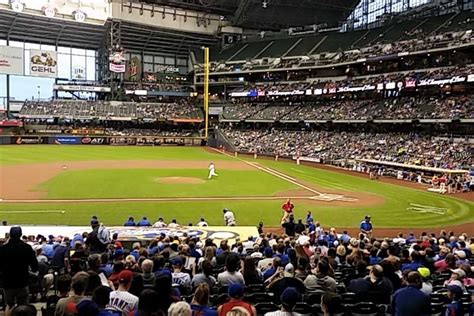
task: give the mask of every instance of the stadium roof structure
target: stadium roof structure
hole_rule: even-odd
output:
[[[261,30],[278,30],[291,27],[298,27],[315,24],[321,24],[325,23],[329,27],[337,26],[339,21],[345,21],[360,0],[143,0],[143,2],[179,7],[185,9],[190,9],[204,11],[210,13],[219,14],[231,20],[233,25],[236,26]]]
[[[106,39],[111,19],[103,24],[79,23],[72,21],[53,19],[44,16],[27,14],[5,10],[0,10],[0,38],[8,39],[14,41],[26,42],[90,49],[98,49]],[[121,39],[121,44],[126,50],[162,53],[179,56],[188,56],[189,50],[205,46],[214,46],[217,42],[217,37],[210,35],[177,31],[122,21],[118,21],[117,25]]]
[[[68,21],[48,18],[44,16],[40,16],[4,10],[0,10],[0,38],[4,38],[15,41],[38,43],[49,45],[68,46],[89,49],[97,49],[104,39],[106,29],[104,25],[84,23],[80,24],[74,21]]]
[[[138,51],[162,53],[166,53],[174,55],[187,57],[189,54],[189,50],[193,48],[199,48],[202,46],[212,46],[216,45],[218,40],[215,36],[197,33],[192,33],[180,31],[175,31],[168,29],[150,27],[134,23],[126,22],[120,22],[121,44],[125,49]]]

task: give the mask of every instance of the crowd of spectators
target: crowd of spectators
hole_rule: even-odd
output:
[[[419,236],[399,234],[395,237],[378,240],[372,236],[373,232],[370,216],[366,216],[361,225],[361,233],[351,237],[347,231],[337,232],[335,228],[325,229],[309,212],[305,220],[297,220],[291,215],[282,224],[283,234],[264,232],[263,225],[258,225],[259,235],[233,241],[205,239],[163,233],[149,242],[137,241],[127,247],[95,217],[91,218],[91,231],[73,236],[23,236],[21,228],[14,225],[10,230],[9,239],[0,248],[0,269],[8,315],[36,315],[36,308],[29,304],[29,296],[37,297],[41,293],[46,304],[42,312],[57,315],[113,316],[146,315],[190,316],[195,315],[315,315],[349,315],[363,311],[372,315],[388,312],[398,316],[440,313],[457,316],[472,312],[471,294],[474,284],[473,263],[474,239],[465,234],[457,235],[453,232],[423,233]],[[180,225],[173,221],[167,226],[176,228]],[[167,224],[160,218],[161,228]]]
[[[144,119],[156,120],[181,118],[192,119],[197,119],[202,118],[202,111],[186,100],[178,101],[170,103],[144,103],[109,101],[58,100],[49,101],[27,101],[22,107],[20,111],[20,117],[58,117],[74,119],[75,118],[103,118],[107,119],[115,117],[121,118]]]
[[[357,132],[353,133],[345,132],[311,131],[290,131],[274,129],[266,130],[250,130],[224,129],[224,133],[238,151],[244,152],[268,154],[291,157],[296,156],[301,156],[317,157],[328,163],[339,160],[358,159],[372,159],[390,162],[404,163],[430,167],[436,167],[450,169],[458,169],[467,168],[474,163],[471,150],[473,145],[466,140],[462,142],[453,142],[449,139],[445,139],[415,134],[385,133],[376,134]]]
[[[404,40],[387,41],[382,33],[365,47],[349,47],[344,51],[316,52],[312,55],[303,57],[299,56],[284,59],[276,58],[272,58],[255,61],[248,61],[243,64],[228,64],[224,62],[219,63],[215,62],[211,63],[211,72],[226,71],[233,71],[238,68],[240,70],[249,70],[266,68],[270,69],[308,67],[322,65],[328,65],[337,63],[355,61],[362,58],[395,54],[400,53],[452,47],[468,43],[474,40],[474,36],[470,30],[444,32],[442,28],[440,34],[427,36],[421,32],[406,32]],[[365,42],[366,38],[363,36],[359,39]],[[346,43],[340,46],[346,47]]]
[[[474,119],[474,102],[471,95],[460,95],[462,96],[428,97],[407,97],[380,99],[373,99],[361,100],[345,99],[309,101],[276,101],[272,103],[255,103],[235,104],[224,108],[223,118],[274,120],[344,120],[393,119]]]
[[[164,137],[195,137],[199,136],[199,132],[191,130],[178,129],[170,130],[164,130],[148,128],[127,128],[119,130],[115,129],[107,128],[105,132],[107,136],[130,136],[137,137],[144,136],[151,137],[155,136]]]
[[[190,86],[184,82],[165,82],[161,83],[141,82],[131,82],[125,84],[125,90],[141,90],[161,92],[191,92],[192,90]]]

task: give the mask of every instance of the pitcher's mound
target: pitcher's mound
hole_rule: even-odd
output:
[[[201,179],[197,178],[187,177],[165,177],[163,178],[155,178],[155,181],[160,183],[173,184],[201,184],[205,183],[205,181]]]

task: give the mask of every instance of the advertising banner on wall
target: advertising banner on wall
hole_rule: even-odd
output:
[[[30,76],[45,77],[54,78],[58,76],[57,67],[57,52],[39,50],[35,50],[31,49],[30,52]]]
[[[141,78],[141,71],[142,73],[140,57],[136,56],[133,56],[127,63],[127,67],[125,77],[126,80],[133,81],[139,81]]]
[[[81,143],[83,144],[92,145],[105,145],[109,142],[107,142],[107,138],[103,137],[84,137],[81,139]]]
[[[0,74],[20,75],[24,75],[24,58],[23,49],[21,48],[4,46],[0,46]]]
[[[54,142],[55,144],[62,145],[77,145],[81,143],[81,139],[80,137],[68,136],[62,136],[58,137],[55,137]]]
[[[112,145],[122,146],[125,145],[136,145],[136,138],[130,137],[111,137],[109,140],[109,144]]]
[[[19,145],[23,144],[46,144],[47,142],[47,138],[43,137],[29,136],[13,136],[10,143]]]

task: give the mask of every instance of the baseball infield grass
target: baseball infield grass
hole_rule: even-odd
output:
[[[131,147],[91,146],[23,145],[19,146],[0,146],[0,165],[6,167],[28,163],[111,160],[145,160],[214,161],[220,175],[218,179],[206,180],[207,171],[198,169],[108,169],[66,170],[39,185],[36,189],[45,193],[47,199],[84,198],[213,197],[270,196],[290,190],[299,189],[296,185],[260,170],[219,170],[219,161],[236,161],[235,158],[209,152],[201,148],[175,147]],[[456,198],[325,170],[297,165],[293,163],[256,160],[259,164],[279,171],[323,192],[328,189],[332,194],[341,190],[352,197],[369,193],[381,201],[375,205],[365,206],[356,203],[317,204],[308,200],[295,200],[295,216],[301,219],[307,210],[311,210],[315,218],[325,227],[356,227],[365,214],[371,214],[375,227],[437,227],[472,222],[474,217],[474,203]],[[274,200],[234,200],[105,202],[31,203],[0,203],[0,220],[6,220],[10,223],[39,224],[87,225],[92,215],[97,215],[106,225],[121,225],[129,215],[138,218],[145,216],[153,220],[161,216],[168,220],[175,218],[182,224],[195,223],[203,216],[212,225],[223,225],[222,209],[226,207],[234,210],[238,225],[255,225],[262,220],[266,226],[278,226],[281,215],[280,207],[284,198]],[[202,179],[202,183],[160,183],[159,178],[182,177]],[[251,157],[246,160],[255,162]]]
[[[47,192],[47,198],[53,199],[102,198],[141,198],[164,197],[196,197],[267,196],[277,192],[298,188],[292,184],[266,173],[256,170],[219,170],[219,178],[207,179],[207,170],[187,169],[124,169],[92,170],[66,171],[46,182],[40,186],[40,190]],[[188,178],[195,180],[202,180],[197,183],[164,183],[159,180],[173,177]],[[109,183],[114,185],[103,185]]]

